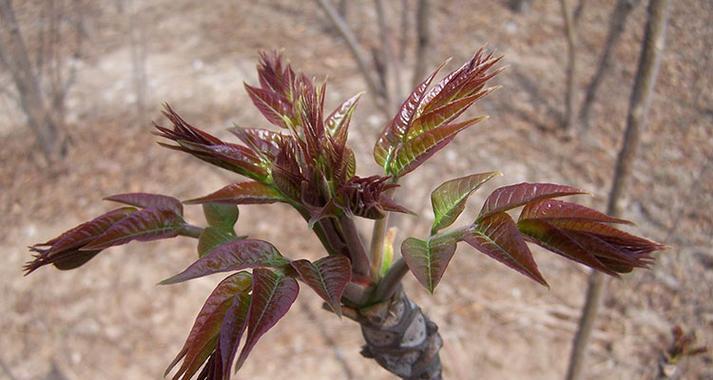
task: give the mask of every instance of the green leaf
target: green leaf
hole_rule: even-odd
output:
[[[434,234],[439,230],[449,226],[454,222],[463,211],[468,197],[484,183],[500,173],[498,172],[489,172],[487,173],[475,174],[447,181],[442,184],[431,193],[431,199],[434,215],[434,220],[430,233]]]
[[[285,315],[295,300],[299,291],[299,286],[294,279],[268,269],[254,269],[253,274],[252,298],[248,314],[248,332],[245,344],[237,361],[236,367],[240,369],[259,339]]]
[[[408,267],[418,280],[428,291],[432,293],[442,277],[455,251],[457,242],[454,237],[445,236],[440,238],[425,241],[414,238],[408,238],[404,240],[401,246],[401,253]]]
[[[326,256],[313,263],[307,260],[298,260],[291,262],[291,266],[298,274],[300,279],[313,289],[332,309],[337,315],[341,316],[341,297],[346,286],[351,279],[351,264],[349,259],[345,256]]]
[[[164,377],[183,359],[182,365],[173,377],[174,380],[181,378],[187,380],[191,378],[208,358],[215,347],[217,339],[227,311],[234,302],[234,297],[239,294],[246,294],[251,289],[252,277],[249,272],[239,272],[228,277],[220,283],[206,300],[197,317],[183,347],[164,373]]]
[[[223,230],[227,232],[232,232],[235,224],[237,222],[239,215],[239,211],[237,206],[233,205],[217,203],[204,203],[202,206],[206,220],[209,225]]]
[[[483,253],[543,285],[548,286],[539,271],[532,255],[516,225],[508,214],[504,212],[499,212],[480,219],[474,226],[470,233],[464,235],[461,239]]]
[[[230,204],[258,204],[273,203],[285,200],[279,192],[270,186],[257,182],[242,182],[229,185],[213,193],[206,196],[185,201],[184,203],[189,204],[219,203]]]
[[[183,218],[172,210],[152,208],[147,208],[135,212],[123,219],[115,223],[101,235],[79,250],[85,251],[96,250],[101,250],[110,247],[125,244],[134,240],[141,241],[148,241],[169,238],[177,236],[183,223]]]
[[[236,239],[236,235],[232,231],[219,227],[209,226],[204,229],[199,236],[197,249],[198,251],[199,257],[202,257],[214,248],[231,240]]]
[[[159,283],[164,285],[177,283],[204,276],[216,273],[241,270],[251,268],[266,267],[282,269],[289,265],[289,260],[282,256],[278,250],[270,243],[262,240],[252,239],[240,239],[229,241],[216,247],[200,258],[182,272]]]
[[[486,200],[478,218],[480,220],[486,217],[500,212],[509,210],[526,204],[538,200],[585,193],[585,192],[579,189],[569,186],[547,183],[527,183],[525,182],[496,189]]]
[[[462,122],[449,124],[426,132],[412,139],[406,141],[399,147],[394,150],[394,157],[387,168],[387,173],[394,176],[399,177],[404,175],[414,170],[434,154],[443,148],[453,140],[458,133],[465,129],[486,119],[486,115]]]

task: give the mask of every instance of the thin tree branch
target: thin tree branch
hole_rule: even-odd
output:
[[[651,0],[649,4],[647,22],[633,91],[630,99],[629,110],[623,144],[617,159],[613,183],[609,196],[607,211],[612,216],[621,216],[620,199],[625,189],[632,170],[632,165],[635,159],[641,129],[645,126],[664,47],[668,12],[668,0]],[[598,272],[591,272],[585,303],[576,336],[574,340],[567,376],[567,380],[575,380],[580,378],[584,367],[587,354],[587,346],[601,300],[605,291],[606,282],[602,274]]]
[[[333,7],[329,0],[316,0],[318,4],[323,10],[346,42],[366,82],[370,92],[381,98],[382,102],[386,100],[384,89],[379,87],[377,79],[373,75],[368,62],[367,56],[362,47],[357,40],[352,30],[344,20]],[[383,104],[379,105],[386,114],[386,110]]]
[[[419,0],[417,7],[416,27],[417,31],[417,45],[416,45],[414,69],[412,82],[412,86],[415,87],[422,81],[426,74],[427,63],[427,52],[430,46],[430,8],[428,0]]]
[[[589,119],[592,106],[595,101],[597,92],[605,76],[608,72],[611,66],[611,59],[613,51],[619,40],[626,25],[626,20],[631,12],[638,4],[641,0],[618,0],[610,18],[609,28],[604,47],[600,57],[597,69],[589,84],[579,112],[579,119],[585,132],[589,129]]]
[[[568,0],[560,0],[561,10],[564,22],[564,28],[567,41],[567,49],[568,57],[567,61],[565,99],[565,114],[563,120],[563,126],[566,131],[572,131],[575,121],[575,101],[574,97],[575,93],[576,63],[576,35]]]

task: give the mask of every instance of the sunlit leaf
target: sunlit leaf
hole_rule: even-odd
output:
[[[114,246],[125,244],[132,241],[147,241],[170,238],[177,236],[183,223],[183,219],[172,210],[151,208],[147,208],[135,212],[123,219],[115,223],[101,235],[80,249],[83,250],[99,250]]]
[[[392,121],[387,124],[374,147],[374,157],[377,163],[382,167],[386,169],[389,165],[395,151],[405,138],[417,110],[422,101],[428,87],[440,69],[447,63],[445,61],[422,82],[418,85],[403,103]]]
[[[430,130],[440,127],[449,123],[457,118],[470,107],[473,103],[495,90],[495,88],[489,88],[472,95],[454,101],[439,108],[424,113],[417,118],[410,129],[407,138],[411,139]]]
[[[404,240],[401,246],[401,252],[404,259],[409,268],[418,280],[428,291],[432,293],[442,277],[448,264],[452,258],[456,248],[456,241],[454,237],[447,237],[432,239],[425,241],[413,238],[408,238]]]
[[[343,130],[347,128],[360,97],[363,95],[363,92],[355,95],[345,101],[326,118],[324,123],[327,130],[331,136],[338,136],[344,133]]]
[[[196,261],[182,272],[172,277],[161,282],[161,284],[173,284],[216,273],[261,267],[282,268],[289,264],[289,261],[281,255],[277,249],[270,243],[262,240],[252,239],[243,239],[241,240],[233,240],[218,246]]]
[[[468,197],[484,183],[500,173],[497,172],[484,173],[476,174],[450,180],[442,184],[431,193],[431,201],[434,213],[434,221],[432,227],[432,233],[436,233],[440,229],[450,226],[458,217],[463,212]]]
[[[241,367],[259,339],[285,315],[298,295],[299,287],[295,280],[280,273],[267,269],[258,268],[253,271],[253,277],[252,297],[248,315],[248,331],[246,341],[236,364],[237,368]]]
[[[449,124],[436,129],[431,130],[403,143],[401,147],[395,150],[395,158],[391,161],[387,172],[392,175],[397,176],[402,176],[417,168],[419,166],[434,154],[451,142],[459,132],[488,118],[483,116],[475,118],[462,122]]]
[[[126,193],[124,194],[119,194],[103,198],[106,200],[122,203],[142,208],[153,208],[171,210],[179,215],[183,215],[183,207],[180,201],[173,197],[158,194],[142,193]]]
[[[241,182],[229,185],[213,193],[206,196],[185,201],[186,204],[218,203],[235,204],[259,204],[279,202],[284,200],[280,193],[270,186],[257,182]]]
[[[528,220],[522,220],[517,223],[519,230],[528,237],[530,241],[564,257],[608,274],[616,276],[615,272],[610,270],[593,254],[588,250],[584,249],[578,242],[572,239],[568,235],[545,220],[530,219]]]
[[[336,314],[341,316],[341,297],[344,290],[351,278],[351,267],[350,260],[345,256],[326,256],[313,263],[307,260],[298,260],[291,262],[291,265],[299,275],[300,279],[313,289],[322,299],[324,299]]]
[[[260,155],[263,159],[268,161],[268,164],[276,157],[280,149],[281,143],[283,139],[288,137],[284,134],[264,129],[235,127],[228,130],[235,135],[244,143],[254,151]]]
[[[486,200],[482,208],[478,218],[479,220],[502,211],[506,211],[523,205],[527,203],[544,199],[579,194],[584,194],[585,192],[579,189],[569,186],[547,183],[523,183],[512,185],[499,188],[492,192]]]
[[[532,255],[516,225],[508,214],[504,212],[497,212],[480,219],[475,225],[471,233],[465,234],[461,239],[483,253],[543,285],[548,286],[539,271]]]
[[[174,380],[181,379],[187,380],[191,378],[208,358],[215,348],[219,332],[227,311],[234,302],[235,295],[246,294],[251,288],[251,275],[247,272],[239,272],[228,277],[221,282],[206,300],[195,321],[187,339],[183,347],[165,372],[164,377],[183,359],[182,365],[173,377]]]
[[[555,220],[566,221],[584,221],[609,223],[632,224],[631,222],[610,216],[590,208],[574,203],[561,201],[553,199],[545,199],[528,203],[523,209],[520,214],[519,220],[535,219],[551,221]]]

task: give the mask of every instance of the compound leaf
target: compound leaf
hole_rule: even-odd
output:
[[[497,172],[484,173],[476,174],[454,179],[445,182],[436,188],[431,194],[431,199],[434,215],[434,221],[432,227],[432,234],[443,228],[450,226],[458,217],[463,212],[468,197],[484,183],[500,173]]]
[[[351,264],[349,259],[345,256],[327,256],[318,260],[313,263],[307,260],[298,260],[291,262],[291,266],[298,274],[300,279],[313,289],[332,309],[337,315],[341,316],[341,296],[346,286],[351,279]]]
[[[241,352],[236,365],[238,370],[243,364],[259,339],[286,314],[298,295],[299,287],[294,279],[268,269],[257,268],[253,272],[252,298],[248,313],[248,331],[245,344]]]
[[[579,194],[585,194],[582,190],[569,186],[547,183],[529,183],[525,182],[523,183],[501,187],[492,192],[486,200],[481,210],[478,220],[494,214],[521,206],[534,201],[550,198]]]
[[[472,232],[464,235],[461,239],[485,254],[543,285],[548,286],[538,269],[533,257],[515,223],[506,212],[497,212],[480,219],[474,226]]]
[[[173,284],[216,273],[261,267],[283,268],[290,263],[273,245],[266,241],[254,239],[241,239],[229,241],[216,247],[200,258],[182,272],[172,277],[161,282],[161,284]]]
[[[134,240],[141,241],[148,241],[160,239],[171,238],[177,236],[183,223],[183,218],[172,210],[153,208],[146,208],[135,212],[123,219],[115,223],[101,235],[79,250],[85,251],[94,250],[101,250],[110,247],[125,244]]]
[[[412,237],[404,240],[401,246],[401,253],[408,267],[422,285],[432,293],[442,277],[455,251],[457,241],[451,237],[446,237],[437,239],[421,240]]]

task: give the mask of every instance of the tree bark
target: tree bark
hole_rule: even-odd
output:
[[[638,4],[641,0],[618,0],[610,18],[609,28],[605,43],[596,72],[592,78],[587,88],[585,98],[580,109],[579,118],[584,130],[588,130],[591,108],[596,98],[596,95],[604,77],[609,72],[611,65],[611,58],[613,51],[619,40],[626,25],[626,21],[631,12]]]
[[[362,355],[375,360],[385,369],[403,379],[414,380],[418,379],[431,380],[442,380],[442,370],[439,353],[443,343],[436,324],[431,321],[416,304],[411,301],[401,290],[395,296],[384,302],[360,311],[360,321],[362,332],[366,342],[362,350]]]
[[[571,131],[575,123],[575,101],[574,96],[575,92],[576,66],[576,35],[571,11],[567,0],[560,0],[562,14],[565,28],[564,28],[567,41],[567,52],[568,54],[566,72],[565,107],[565,112],[563,120],[564,130]]]
[[[7,65],[16,87],[21,106],[27,118],[28,124],[35,134],[39,145],[48,161],[53,162],[61,156],[64,142],[62,131],[59,125],[49,112],[45,103],[37,76],[34,71],[15,16],[10,0],[0,0],[0,41],[0,54],[3,62]]]
[[[665,40],[665,36],[668,14],[668,0],[651,0],[648,9],[648,16],[641,54],[639,60],[636,78],[633,91],[630,99],[629,110],[623,144],[617,158],[613,183],[610,191],[607,212],[613,216],[621,216],[620,199],[630,176],[639,141],[640,131],[645,125],[654,87],[658,73]],[[575,380],[580,378],[584,367],[587,354],[587,345],[605,288],[606,282],[601,273],[593,271],[590,276],[588,289],[582,315],[574,341],[567,376],[567,380]]]

